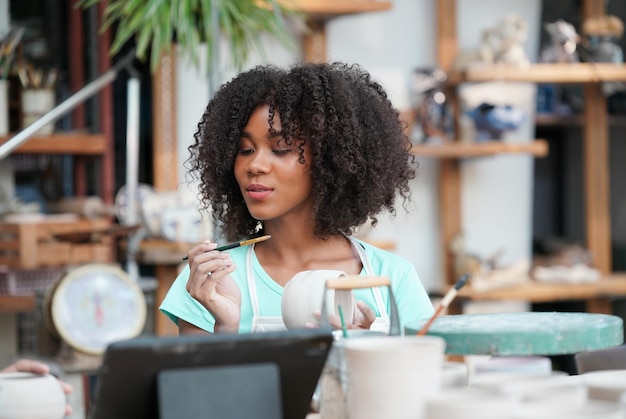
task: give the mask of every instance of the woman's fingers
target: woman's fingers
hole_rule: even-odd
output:
[[[374,311],[363,301],[358,301],[356,305],[358,309],[357,315],[355,317],[354,322],[355,326],[360,328],[369,329],[370,327],[376,319],[376,315]]]
[[[214,284],[233,270],[226,272],[226,269],[232,267],[233,263],[228,253],[218,252],[211,251],[195,257],[191,263],[189,279],[187,283],[187,289],[190,293],[194,290],[201,288],[208,284]]]
[[[47,364],[37,361],[26,359],[20,359],[13,364],[9,366],[2,370],[2,372],[28,372],[38,374],[49,374],[49,367]]]

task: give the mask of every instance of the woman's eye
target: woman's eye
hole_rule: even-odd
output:
[[[284,155],[289,154],[292,150],[289,148],[282,148],[280,149],[274,149],[273,152],[274,154],[279,155]]]
[[[240,149],[239,152],[240,155],[249,155],[253,153],[253,149]]]

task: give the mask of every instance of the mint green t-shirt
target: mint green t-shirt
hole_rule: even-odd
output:
[[[428,318],[434,313],[434,309],[413,265],[403,258],[395,254],[357,240],[357,244],[362,246],[372,268],[374,275],[390,277],[398,309],[402,330],[406,324]],[[190,268],[186,266],[173,283],[164,300],[160,306],[160,310],[176,323],[181,319],[209,332],[213,332],[215,321],[211,313],[188,294],[186,287]],[[252,260],[253,275],[255,276],[260,317],[281,316],[281,302],[283,287],[274,282],[264,270],[253,251]],[[246,258],[247,246],[229,250],[232,261],[238,266],[231,276],[240,288],[242,296],[241,319],[238,333],[251,333],[253,310],[246,275]],[[354,292],[356,301],[365,301],[380,317],[372,289],[356,289]],[[386,287],[380,288],[387,314],[390,315],[389,293]],[[361,275],[366,275],[362,269]]]

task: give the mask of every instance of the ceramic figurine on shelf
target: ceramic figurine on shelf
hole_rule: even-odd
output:
[[[559,20],[554,22],[545,24],[544,27],[548,33],[550,38],[550,42],[541,52],[539,61],[546,63],[570,63],[579,62],[579,57],[577,51],[577,47],[580,41],[580,37],[573,25],[563,20]]]
[[[622,22],[618,17],[607,15],[605,16],[595,17],[586,19],[583,24],[583,29],[586,39],[585,44],[588,57],[585,57],[587,61],[594,62],[602,62],[623,63],[623,52],[617,41],[622,37],[624,28]]]
[[[483,102],[478,106],[465,113],[473,120],[476,130],[475,141],[495,140],[499,140],[503,138],[503,134],[508,131],[512,131],[518,128],[524,120],[524,115],[523,111],[516,107],[509,105],[499,105]]]
[[[433,69],[419,69],[414,71],[413,84],[413,92],[417,98],[416,100],[417,104],[415,115],[416,122],[422,132],[412,136],[412,140],[419,142],[440,143],[452,137],[453,126],[452,115],[447,104],[446,96],[442,88],[442,84],[447,78],[447,74],[439,68]]]
[[[469,51],[459,54],[455,61],[454,66],[457,70],[462,71],[471,66],[480,65],[499,64],[503,64],[519,66],[528,66],[530,62],[523,45],[528,36],[528,23],[523,17],[516,15],[509,15],[490,28],[485,29],[482,33],[481,38],[481,43],[475,51]]]

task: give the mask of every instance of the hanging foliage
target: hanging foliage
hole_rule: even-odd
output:
[[[157,68],[161,55],[170,52],[174,42],[179,46],[183,55],[189,58],[195,65],[199,65],[198,54],[199,49],[203,44],[207,51],[207,68],[211,68],[210,64],[218,36],[226,41],[232,57],[232,65],[240,69],[253,49],[262,49],[260,34],[267,33],[289,48],[295,48],[294,40],[287,24],[287,19],[298,21],[302,18],[288,2],[273,0],[78,0],[78,7],[88,8],[102,2],[106,2],[102,31],[115,26],[115,34],[110,53],[115,54],[129,41],[135,37],[137,58],[144,60],[149,57],[152,71]]]

